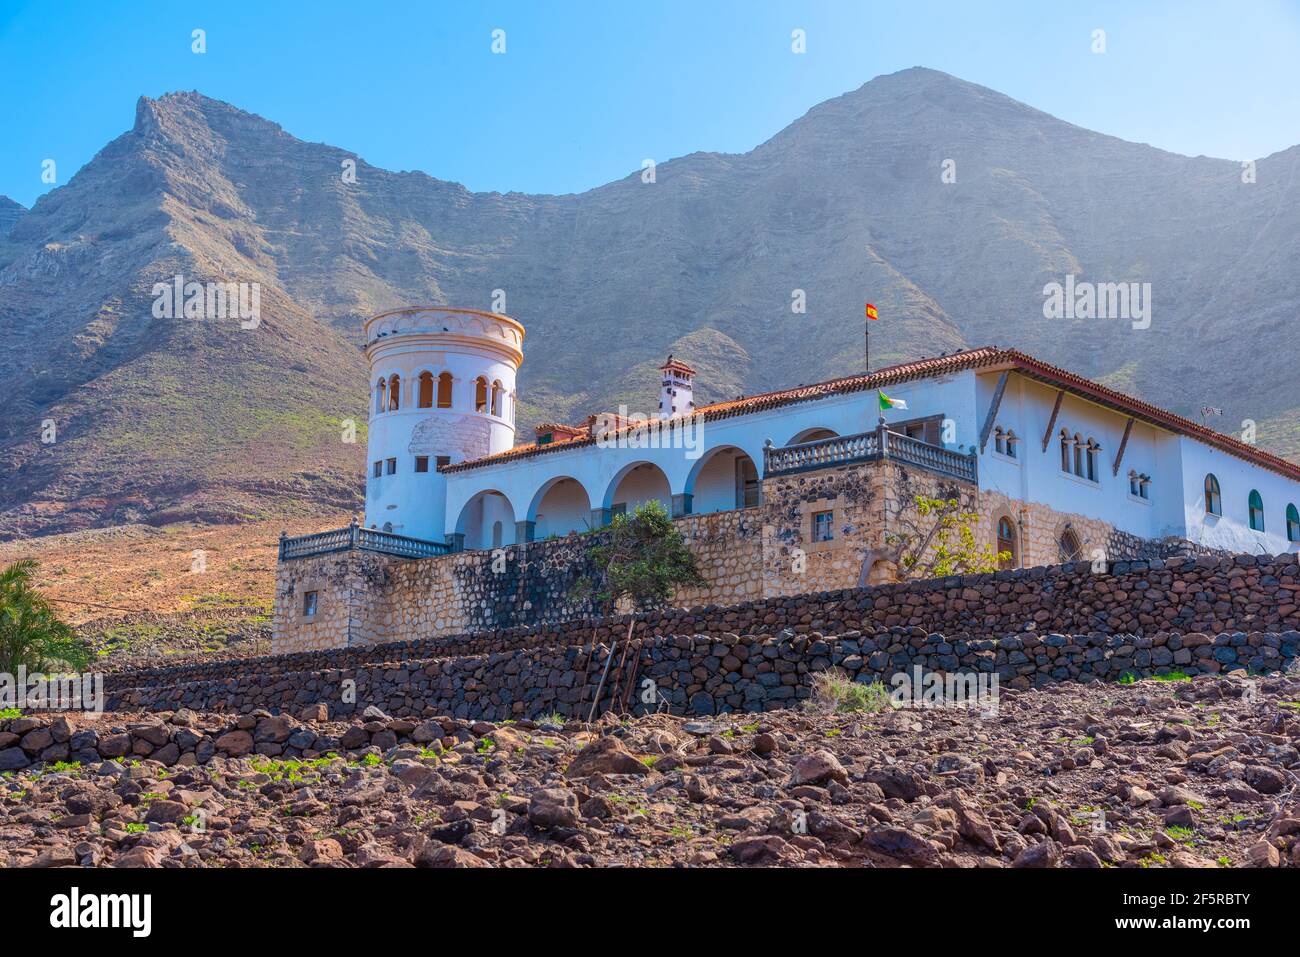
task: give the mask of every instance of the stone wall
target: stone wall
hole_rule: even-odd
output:
[[[1212,673],[1239,668],[1265,673],[1285,667],[1296,658],[1300,632],[1158,633],[1151,637],[1031,632],[994,638],[949,637],[910,627],[869,634],[851,631],[837,637],[783,630],[776,635],[696,634],[655,635],[635,639],[626,658],[617,650],[596,712],[668,710],[679,715],[788,708],[811,695],[812,676],[834,666],[858,682],[888,682],[896,673],[997,674],[1000,687],[1025,688],[1067,680],[1117,680],[1127,674]],[[216,679],[123,689],[110,696],[111,707],[153,710],[189,709],[243,713],[259,708],[296,712],[309,704],[327,703],[331,714],[353,714],[372,704],[395,716],[418,718],[444,714],[463,719],[535,718],[550,714],[586,718],[609,650],[602,644],[592,656],[585,645],[529,647],[518,651],[430,659],[378,661],[363,666],[268,674],[249,672],[239,681]]]
[[[412,561],[361,551],[343,551],[278,564],[272,643],[278,654],[498,630],[518,625],[565,621],[594,615],[590,602],[574,597],[574,585],[591,570],[586,554],[596,536],[573,534],[566,537],[488,550],[476,550]],[[762,596],[762,531],[757,508],[686,516],[675,522],[694,552],[708,587],[682,590],[678,603],[740,601]],[[304,595],[316,591],[316,613],[304,615]]]
[[[817,658],[854,657],[843,642],[854,640],[872,675],[919,660],[927,667],[983,670],[991,650],[993,666],[1012,665],[1027,682],[1082,677],[1114,678],[1128,668],[1141,673],[1179,668],[1190,673],[1240,666],[1257,670],[1274,667],[1294,655],[1300,627],[1300,568],[1294,556],[1238,556],[1111,563],[1099,574],[1088,561],[1050,567],[760,599],[727,606],[664,609],[644,614],[548,623],[473,634],[425,637],[407,642],[111,674],[105,680],[110,707],[229,709],[294,705],[338,698],[343,680],[355,681],[358,701],[422,714],[427,707],[488,717],[535,707],[568,705],[595,682],[601,651],[588,663],[590,644],[620,641],[633,621],[648,672],[670,660],[681,675],[664,689],[676,709],[702,691],[732,707],[735,694],[748,704],[788,700],[750,690],[753,682],[770,689],[773,680],[736,672],[727,652],[673,656],[672,648],[737,645],[766,656],[774,646],[794,664],[785,674],[805,675],[818,669]],[[837,635],[841,650],[827,656],[815,642]],[[726,677],[734,672],[749,683],[742,687]]]

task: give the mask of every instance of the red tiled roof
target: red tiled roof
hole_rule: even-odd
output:
[[[670,357],[660,368],[660,371],[670,371],[677,372],[691,378],[697,371],[682,361]]]
[[[876,389],[895,384],[973,369],[1005,368],[1085,396],[1095,402],[1176,433],[1195,438],[1211,446],[1299,481],[1300,466],[1171,412],[1130,397],[1084,377],[1012,349],[983,347],[942,356],[925,358],[858,375],[706,405],[694,411],[706,421],[714,421],[826,397]],[[442,472],[460,471],[520,458],[595,444],[594,436],[540,446],[524,445],[481,458],[443,467]]]

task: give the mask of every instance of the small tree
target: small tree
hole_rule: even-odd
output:
[[[575,582],[573,594],[591,601],[599,613],[612,614],[624,600],[635,610],[661,606],[670,600],[679,586],[705,584],[694,556],[661,502],[652,499],[635,508],[631,515],[617,515],[601,537],[587,552],[592,571]],[[588,720],[594,717],[615,649],[611,647]],[[623,655],[625,659],[635,624],[635,618],[629,620]]]
[[[57,616],[47,599],[33,587],[32,575],[37,566],[33,560],[21,560],[0,571],[0,673],[16,674],[20,665],[31,671],[47,672],[62,669],[78,670],[85,667],[89,659],[89,648],[76,635],[74,630]]]
[[[932,577],[989,572],[997,570],[999,562],[1010,559],[1010,552],[996,552],[992,546],[977,544],[974,530],[980,520],[978,513],[963,509],[957,498],[933,499],[918,495],[913,499],[914,515],[910,511],[900,515],[897,520],[903,530],[885,535],[886,544],[893,547],[893,560],[899,579]]]

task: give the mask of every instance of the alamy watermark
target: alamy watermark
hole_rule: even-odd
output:
[[[926,671],[918,663],[908,671],[900,671],[891,677],[890,703],[897,708],[929,708],[962,707],[979,709],[982,717],[994,717],[998,714],[999,694],[999,676],[995,673],[961,673]]]
[[[104,675],[100,673],[63,674],[51,675],[35,672],[29,674],[25,666],[20,665],[16,674],[0,672],[0,709],[15,708],[25,710],[54,710],[63,711],[80,710],[102,713],[104,709]]]
[[[156,282],[152,288],[153,302],[152,315],[159,319],[238,319],[242,329],[256,329],[260,323],[260,284],[256,282],[209,282],[187,281],[178,273],[171,282]]]
[[[617,413],[597,416],[595,427],[596,446],[600,448],[653,449],[683,449],[686,459],[700,459],[704,449],[704,415],[694,414],[667,419],[637,415],[630,415],[626,405],[620,405]]]
[[[1130,321],[1133,329],[1147,329],[1151,326],[1152,296],[1150,282],[1093,283],[1088,281],[1078,281],[1073,274],[1067,274],[1064,283],[1050,282],[1043,287],[1044,302],[1042,315],[1049,319],[1118,319]]]

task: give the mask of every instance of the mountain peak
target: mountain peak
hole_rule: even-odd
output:
[[[258,115],[244,111],[226,102],[209,97],[197,91],[173,91],[156,98],[141,96],[137,102],[135,121],[132,132],[143,137],[185,138],[193,135],[197,128],[240,128],[246,131],[257,127],[269,132],[283,133],[281,126]]]

